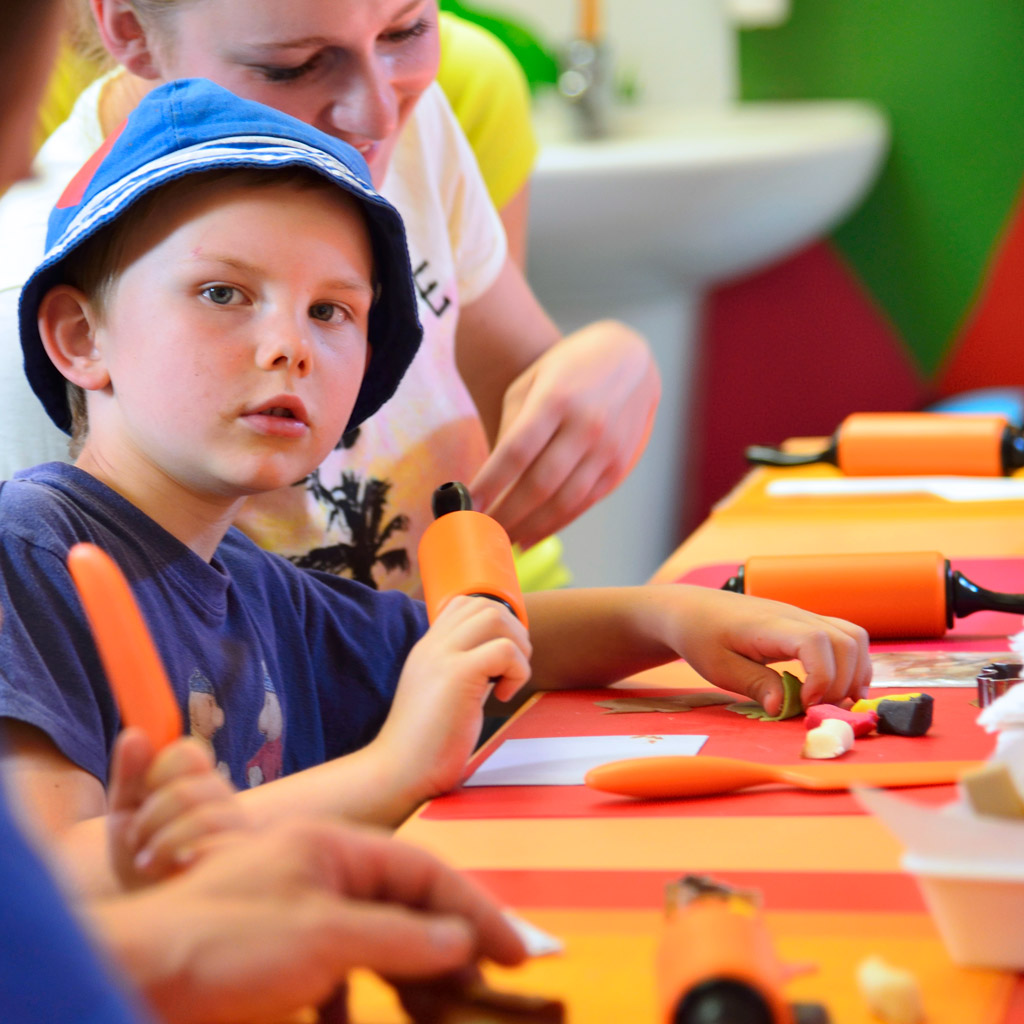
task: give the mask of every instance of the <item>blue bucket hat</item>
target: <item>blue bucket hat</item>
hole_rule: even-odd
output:
[[[356,149],[284,113],[238,96],[205,79],[187,79],[166,84],[149,93],[124,123],[77,173],[49,217],[45,258],[25,284],[20,297],[19,320],[25,370],[30,385],[57,426],[70,433],[71,417],[66,396],[66,381],[47,356],[36,324],[40,301],[50,288],[63,282],[64,262],[81,244],[114,221],[143,196],[168,182],[214,169],[246,168],[265,169],[304,167],[323,176],[360,202],[371,238],[379,296],[370,312],[368,338],[372,352],[347,428],[351,429],[373,414],[392,396],[418,348],[422,336],[403,222],[394,207],[374,190],[366,163]]]

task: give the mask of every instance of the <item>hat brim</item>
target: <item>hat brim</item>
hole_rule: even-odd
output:
[[[118,219],[141,198],[174,180],[216,169],[261,169],[306,168],[331,181],[361,203],[371,240],[379,297],[370,312],[368,338],[372,352],[346,430],[351,430],[376,412],[394,393],[417,352],[422,336],[404,228],[399,213],[375,192],[368,189],[344,163],[323,150],[287,138],[263,134],[220,138],[177,150],[141,166],[85,202],[26,283],[19,301],[19,322],[25,370],[29,383],[54,423],[67,434],[72,430],[66,380],[47,356],[38,328],[38,308],[47,291],[64,281],[62,271],[67,258],[91,237]]]

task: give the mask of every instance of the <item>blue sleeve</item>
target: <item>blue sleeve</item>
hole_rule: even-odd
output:
[[[66,565],[66,560],[49,548],[32,543],[7,531],[0,542],[0,607],[3,617],[0,627],[0,716],[25,722],[43,731],[66,758],[105,783],[109,753],[120,722],[83,610]]]
[[[401,672],[410,650],[429,628],[424,605],[397,591],[379,592],[354,581],[313,570],[305,570],[306,588],[309,595],[308,632],[319,666],[321,714],[325,723],[346,723],[340,734],[325,737],[329,758],[354,751],[369,743],[378,733],[390,709]]]
[[[0,793],[0,906],[0,1003],[4,1024],[143,1024],[143,1013],[132,1009],[115,984],[109,971],[92,949],[66,907],[54,883],[13,822]]]

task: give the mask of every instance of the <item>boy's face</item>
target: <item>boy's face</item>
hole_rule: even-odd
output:
[[[156,215],[129,235],[123,271],[111,291],[93,340],[110,383],[89,395],[90,430],[81,460],[101,458],[111,476],[162,489],[168,479],[196,495],[232,498],[292,484],[316,467],[341,438],[357,395],[367,362],[367,326],[373,291],[371,244],[357,204],[338,191],[287,184],[253,187],[228,181],[204,185],[171,212],[158,204]]]

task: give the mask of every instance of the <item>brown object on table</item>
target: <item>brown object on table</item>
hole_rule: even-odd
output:
[[[413,1012],[413,1024],[564,1024],[565,1016],[564,1004],[558,1000],[540,996],[496,990],[481,982],[463,986],[438,987],[425,1012]]]

